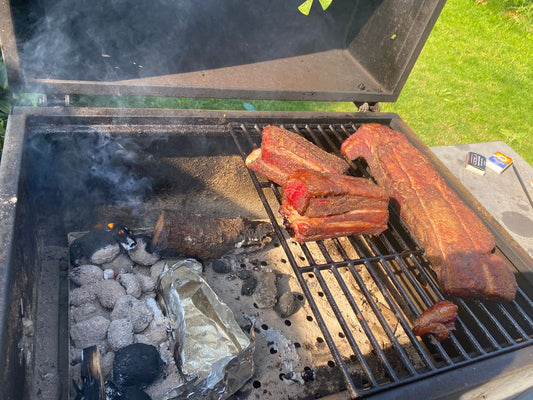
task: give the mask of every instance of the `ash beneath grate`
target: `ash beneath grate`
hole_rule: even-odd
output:
[[[250,321],[254,322],[256,347],[254,355],[255,375],[233,397],[243,399],[260,397],[266,399],[292,398],[296,399],[317,398],[345,390],[346,385],[313,312],[304,297],[283,249],[276,239],[260,250],[228,253],[218,259],[203,261],[203,272],[209,284],[221,299],[231,308],[238,323],[246,333],[251,329]],[[165,392],[182,382],[172,355],[172,344],[168,329],[169,325],[155,303],[155,283],[167,260],[147,256],[134,261],[123,251],[104,266],[115,270],[110,279],[105,281],[101,267],[85,265],[70,270],[72,284],[69,295],[70,313],[70,375],[79,385],[81,348],[93,345],[98,346],[102,352],[103,367],[106,379],[112,379],[112,365],[115,350],[132,343],[150,343],[157,348],[166,364],[162,375],[144,390],[155,400],[162,398]],[[356,385],[364,390],[368,383],[359,360],[324,293],[321,281],[312,273],[304,273],[305,281],[317,305],[320,314]],[[329,270],[320,273],[343,313],[352,337],[378,381],[386,381],[387,377],[371,343],[345,296],[338,280]],[[357,284],[347,268],[338,268],[339,273],[361,311],[395,371],[401,375],[402,365],[395,357],[390,341]],[[422,366],[415,351],[409,348],[409,340],[370,277],[361,269],[367,288],[410,358]],[[288,239],[293,251],[302,262],[306,258],[296,243]],[[280,299],[288,298],[280,308]],[[81,234],[70,234],[71,240]],[[71,398],[76,395],[73,389]]]

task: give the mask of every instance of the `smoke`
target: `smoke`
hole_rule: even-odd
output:
[[[144,197],[151,190],[151,179],[146,176],[141,175],[142,168],[153,161],[153,157],[145,153],[135,141],[116,138],[112,138],[110,134],[99,134],[94,140],[94,148],[85,154],[89,162],[88,165],[86,180],[109,189],[110,198],[121,199],[126,199],[131,198],[135,199]]]
[[[72,134],[36,134],[29,139],[26,151],[28,163],[27,179],[40,207],[44,209],[58,207],[65,209],[85,209],[89,212],[99,206],[113,204],[119,204],[134,208],[142,203],[153,191],[153,179],[150,173],[156,166],[153,155],[143,150],[140,139],[118,137],[102,132]]]

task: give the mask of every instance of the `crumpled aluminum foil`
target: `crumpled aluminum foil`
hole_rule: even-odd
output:
[[[236,321],[230,308],[220,300],[201,275],[202,265],[194,259],[183,259],[165,268],[159,280],[158,291],[163,300],[167,315],[174,323],[174,339],[176,343],[174,353],[176,363],[187,381],[169,392],[163,400],[192,399],[212,399],[222,400],[228,398],[247,382],[254,374],[253,355],[255,345],[254,340],[246,335]]]

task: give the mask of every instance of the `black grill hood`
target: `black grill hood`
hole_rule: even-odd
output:
[[[131,0],[96,1],[64,0],[2,0],[0,6],[1,41],[10,84],[13,91],[58,94],[85,94],[162,96],[371,102],[396,100],[444,4],[445,0],[336,0],[324,11],[316,0],[307,17],[297,9],[303,0],[268,0],[245,2],[236,0],[216,1],[155,0],[150,2]]]

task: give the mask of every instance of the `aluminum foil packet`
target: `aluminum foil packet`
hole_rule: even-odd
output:
[[[185,382],[167,393],[165,400],[186,399],[226,399],[243,386],[254,374],[253,355],[255,346],[254,340],[246,335],[236,321],[233,313],[229,307],[221,301],[202,276],[202,264],[193,259],[184,259],[176,262],[170,266],[166,266],[159,280],[158,289],[168,316],[173,322],[175,346],[174,353],[175,361],[182,373]]]

